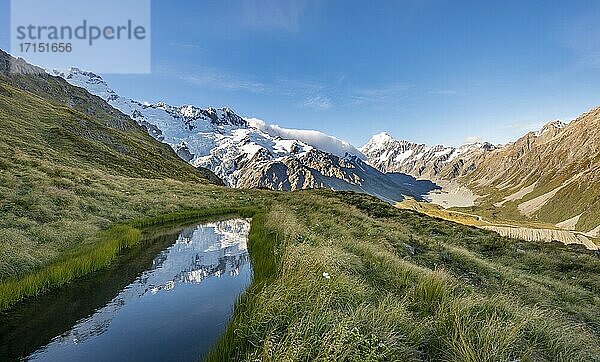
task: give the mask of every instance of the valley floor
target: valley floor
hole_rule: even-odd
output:
[[[442,188],[430,192],[424,197],[433,204],[438,205],[444,208],[461,207],[467,207],[474,206],[477,196],[472,191],[456,182],[453,182],[441,180],[435,180],[434,183]]]
[[[590,235],[577,231],[561,229],[554,225],[536,222],[525,222],[521,220],[492,219],[475,214],[472,210],[464,211],[459,211],[460,207],[454,207],[450,209],[432,203],[418,202],[413,199],[408,199],[396,204],[397,208],[413,210],[432,217],[437,217],[446,220],[460,223],[464,225],[474,226],[483,229],[493,231],[505,237],[513,238],[536,242],[560,242],[566,244],[578,244],[590,250],[599,250],[600,242]]]

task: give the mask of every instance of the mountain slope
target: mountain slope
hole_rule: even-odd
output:
[[[8,64],[15,60],[8,55],[0,52],[2,68],[0,75],[0,280],[36,269],[46,265],[65,253],[98,243],[96,232],[115,221],[130,218],[133,212],[148,215],[159,206],[163,209],[171,209],[178,205],[177,190],[182,184],[199,191],[206,187],[216,187],[209,182],[221,184],[220,180],[210,171],[193,167],[179,158],[170,147],[155,140],[138,124],[97,97],[80,88],[72,86],[62,79],[37,71],[35,67],[24,64],[20,67],[21,73],[9,72]],[[144,193],[134,194],[135,187],[144,187]]]
[[[293,135],[302,132],[305,139],[318,138],[317,144],[332,143],[328,149],[345,150],[356,150],[348,144],[316,132],[291,130],[283,132],[281,128],[268,127],[255,121],[250,123],[227,108],[216,109],[210,108],[204,109],[189,105],[177,107],[163,103],[145,104],[119,96],[106,83],[101,77],[95,74],[72,68],[64,72],[52,71],[72,84],[82,87],[104,99],[111,105],[128,115],[147,129],[154,138],[171,146],[179,156],[193,165],[210,169],[229,186],[249,188],[258,187],[276,190],[294,190],[306,188],[328,188],[336,190],[348,190],[369,193],[389,202],[402,200],[404,194],[420,198],[409,186],[397,182],[361,160],[362,155],[335,155],[295,139],[283,139],[280,135]]]
[[[495,208],[508,215],[519,216],[565,226],[564,221],[572,221],[566,226],[574,229],[587,232],[600,226],[600,108],[596,108],[580,116],[568,124],[553,122],[546,125],[538,132],[530,132],[515,142],[487,155],[475,171],[465,178],[465,182],[485,196],[479,202],[490,210]]]
[[[485,143],[468,144],[458,148],[439,146],[432,147],[394,139],[385,133],[374,136],[361,150],[368,158],[367,162],[383,172],[404,172],[419,178],[427,178],[435,180],[456,181],[481,196],[477,199],[475,211],[485,216],[498,217],[508,220],[531,220],[588,233],[591,237],[597,237],[600,226],[600,107],[582,115],[568,124],[557,121],[548,123],[539,132],[530,132],[516,141],[500,147]]]
[[[28,149],[27,153],[40,159],[59,158],[74,166],[94,168],[99,166],[106,170],[118,170],[119,175],[135,177],[160,178],[220,182],[213,173],[205,169],[191,167],[180,160],[170,148],[153,140],[145,131],[128,117],[111,107],[102,100],[82,89],[72,86],[60,78],[47,75],[43,70],[21,62],[17,70],[21,73],[15,73],[15,67],[10,72],[10,63],[18,61],[0,50],[0,102],[2,125],[2,131],[5,135],[0,146],[8,155],[15,153],[19,149]],[[22,135],[27,135],[26,144],[22,144]]]

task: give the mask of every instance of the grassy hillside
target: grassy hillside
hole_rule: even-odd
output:
[[[0,50],[0,99],[2,112],[0,129],[3,133],[1,146],[8,156],[23,149],[38,160],[52,160],[62,165],[88,169],[100,169],[113,175],[152,178],[170,178],[202,182],[222,183],[210,170],[194,167],[181,161],[168,145],[157,142],[141,127],[134,121],[109,105],[99,97],[89,94],[86,90],[69,85],[64,79],[46,74],[37,68],[27,64],[27,73],[38,72],[34,74],[11,74],[3,63],[14,59]]]
[[[283,193],[259,190],[235,190],[209,184],[192,168],[175,157],[171,151],[150,138],[136,125],[121,127],[100,116],[97,109],[84,112],[42,92],[31,93],[6,78],[0,80],[0,299],[19,286],[31,286],[24,295],[38,293],[106,265],[138,238],[139,229],[152,222],[192,219],[207,214],[231,213],[242,208],[254,214],[249,247],[255,275],[252,286],[236,306],[232,323],[210,360],[445,360],[449,361],[548,360],[579,361],[600,359],[600,259],[590,252],[575,251],[561,245],[529,243],[507,239],[490,232],[427,217],[408,210],[400,210],[369,196],[318,190]],[[66,94],[77,91],[64,84],[57,88]]]
[[[595,108],[583,114],[564,127],[557,129],[548,124],[541,133],[530,132],[515,142],[501,149],[488,154],[475,170],[464,179],[465,183],[479,195],[484,195],[478,201],[478,211],[482,214],[516,220],[556,224],[580,215],[575,227],[577,231],[588,232],[600,225],[600,108]],[[515,195],[529,186],[533,189],[515,199],[511,199],[511,195]],[[493,205],[504,201],[502,207]]]
[[[276,234],[262,237],[278,240],[274,250],[278,263],[277,273],[264,281],[267,285],[260,289],[251,289],[238,305],[229,333],[210,358],[217,360],[410,360],[484,361],[523,360],[598,360],[600,351],[597,340],[600,329],[598,258],[588,253],[575,253],[562,246],[521,242],[499,237],[495,234],[423,216],[411,211],[396,209],[371,197],[357,194],[306,191],[278,196],[266,216],[265,228]]]
[[[46,263],[63,252],[88,241],[97,230],[106,226],[126,212],[127,207],[117,200],[110,210],[103,210],[97,202],[112,196],[124,196],[130,194],[130,185],[138,178],[150,186],[155,179],[186,181],[201,186],[215,180],[211,173],[197,169],[181,161],[169,147],[154,140],[131,120],[121,114],[103,112],[98,105],[103,101],[87,94],[91,100],[86,107],[97,116],[90,116],[56,101],[47,93],[34,94],[14,87],[13,77],[0,76],[0,217],[0,279],[29,271]],[[61,78],[33,76],[17,76],[17,78],[29,78],[27,83],[58,83],[67,90],[84,91],[67,85]],[[142,201],[140,212],[151,204]]]

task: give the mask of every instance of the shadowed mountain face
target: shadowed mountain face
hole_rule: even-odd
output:
[[[430,180],[418,179],[410,175],[405,174],[403,173],[394,172],[386,174],[390,177],[397,183],[406,187],[410,188],[415,194],[420,196],[421,198],[431,192],[436,190],[440,190],[442,188],[440,186]]]
[[[388,202],[401,201],[406,194],[420,199],[421,191],[412,189],[413,183],[397,182],[396,178],[388,176],[361,160],[362,155],[342,154],[332,154],[300,140],[284,138],[254,126],[228,108],[215,109],[209,108],[204,109],[189,105],[175,107],[164,103],[146,104],[122,97],[114,92],[101,77],[95,74],[72,68],[66,71],[52,71],[72,84],[82,87],[104,99],[112,106],[128,115],[147,130],[154,138],[171,146],[182,159],[193,165],[210,169],[229,186],[245,188],[257,187],[283,191],[311,188],[327,188],[337,190],[347,190],[368,193]],[[332,137],[330,142],[341,142]]]
[[[43,70],[0,51],[0,94],[6,101],[22,90],[30,96],[36,96],[52,105],[61,105],[43,114],[56,115],[55,119],[33,116],[45,108],[4,101],[6,123],[7,141],[14,132],[26,131],[46,142],[47,146],[31,152],[38,154],[68,150],[68,154],[77,156],[77,164],[94,163],[106,168],[117,165],[122,175],[132,176],[206,179],[218,183],[220,178],[229,186],[246,188],[259,187],[277,190],[293,190],[309,188],[326,188],[369,193],[389,202],[400,201],[406,195],[420,199],[428,192],[440,188],[433,183],[409,178],[440,180],[456,180],[481,196],[476,205],[490,214],[548,222],[566,228],[597,234],[600,229],[599,171],[600,163],[599,109],[592,110],[568,124],[553,121],[538,132],[531,132],[513,143],[500,147],[485,143],[468,144],[457,148],[441,146],[432,147],[394,139],[386,134],[375,135],[360,151],[368,158],[366,162],[356,155],[334,155],[295,139],[284,139],[255,127],[230,109],[199,108],[192,106],[175,107],[163,103],[145,104],[119,96],[97,75],[75,69],[55,73],[68,81],[46,74]],[[14,117],[22,119],[37,119],[38,124],[18,125]],[[84,149],[98,149],[97,157],[91,159]],[[179,160],[186,160],[194,169]],[[38,101],[24,102],[30,105]]]

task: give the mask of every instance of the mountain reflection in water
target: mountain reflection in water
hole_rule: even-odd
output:
[[[209,324],[219,320],[216,333],[210,333],[213,340],[223,331],[237,297],[249,283],[251,273],[247,248],[247,238],[251,222],[246,219],[235,219],[184,228],[173,245],[159,253],[154,259],[150,268],[142,273],[106,305],[98,309],[90,316],[81,320],[67,332],[57,337],[30,356],[31,359],[52,360],[75,360],[87,356],[94,360],[110,360],[114,358],[125,360],[173,358],[179,354],[182,360],[195,360],[205,351],[197,349],[202,335],[190,338],[188,329],[179,330],[187,324],[200,330],[210,328]],[[167,350],[172,348],[173,344],[164,351],[150,343],[147,336],[148,328],[154,328],[154,333],[161,334],[156,340],[169,344],[167,333],[177,337],[186,334],[192,345],[185,347],[190,350],[190,354],[181,353],[182,348],[178,348],[176,352]],[[147,335],[139,338],[133,336],[124,342],[114,343],[120,336],[133,334]],[[203,291],[202,285],[211,280],[215,281],[206,285],[207,291]],[[137,351],[119,353],[118,348]],[[225,316],[218,317],[225,310]],[[181,338],[176,339],[181,344]],[[211,345],[214,341],[204,345]],[[220,301],[223,296],[226,300]],[[196,318],[195,322],[189,320]]]

